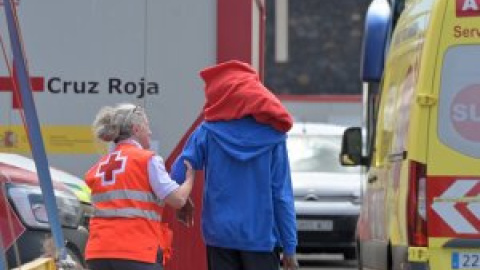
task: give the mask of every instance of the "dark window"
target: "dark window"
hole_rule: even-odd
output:
[[[265,83],[275,94],[318,95],[326,94],[333,95],[343,95],[361,94],[361,84],[359,76],[360,57],[365,13],[371,0],[290,0],[288,14],[288,63],[275,63],[275,11],[274,0],[267,0],[267,22]]]

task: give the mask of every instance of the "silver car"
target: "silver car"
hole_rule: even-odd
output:
[[[355,248],[355,229],[361,206],[362,185],[358,167],[342,167],[339,162],[339,157],[342,135],[345,128],[329,124],[311,123],[295,123],[288,135],[287,144],[290,162],[297,220],[298,236],[299,242],[297,252],[302,253],[343,253],[346,259],[355,259],[356,255]]]

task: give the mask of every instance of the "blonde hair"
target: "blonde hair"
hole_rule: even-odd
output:
[[[92,125],[93,132],[96,138],[106,142],[114,141],[116,143],[121,140],[129,138],[133,135],[133,124],[139,124],[144,122],[147,117],[143,108],[129,103],[122,103],[113,107],[109,106],[102,107],[99,112],[98,112]]]

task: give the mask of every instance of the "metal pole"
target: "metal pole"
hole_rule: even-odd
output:
[[[26,119],[27,130],[34,160],[39,178],[40,184],[54,241],[61,260],[66,259],[66,254],[63,235],[57,211],[57,206],[53,190],[53,187],[44,145],[32,93],[25,61],[19,36],[19,25],[16,19],[14,8],[11,0],[4,0],[4,7],[6,15],[14,62],[18,77],[20,94]]]

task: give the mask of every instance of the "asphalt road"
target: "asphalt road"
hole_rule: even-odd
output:
[[[340,255],[332,254],[334,255],[320,254],[309,254],[307,255],[303,254],[297,254],[300,266],[300,270],[350,270],[357,269],[357,265],[355,260],[348,260],[350,261],[343,260],[343,256],[339,254]]]

